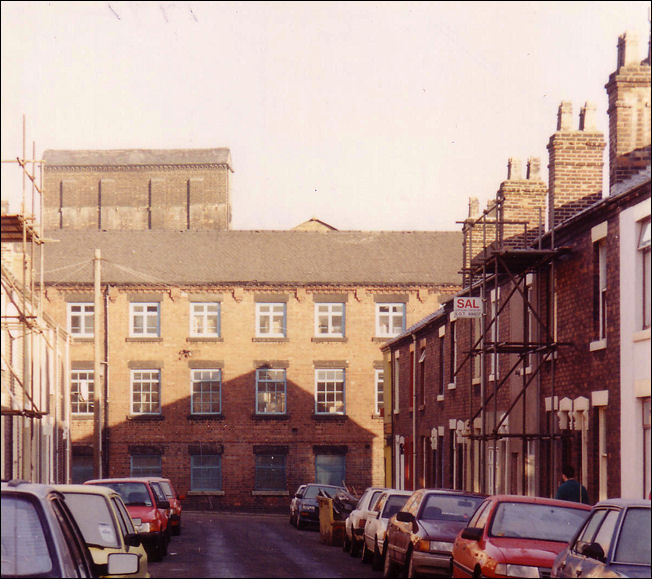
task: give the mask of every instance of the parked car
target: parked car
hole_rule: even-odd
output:
[[[355,509],[353,509],[345,521],[345,533],[343,545],[343,549],[350,552],[351,556],[356,556],[360,554],[362,547],[364,530],[367,518],[376,501],[380,496],[385,487],[369,487],[363,493],[357,503]]]
[[[459,533],[453,546],[452,557],[452,576],[457,577],[530,577],[549,576],[555,558],[577,531],[589,515],[591,507],[585,504],[544,498],[515,495],[494,495],[486,499],[476,512],[466,528]]]
[[[1,484],[1,544],[2,556],[1,573],[3,577],[98,577],[98,571],[80,528],[66,502],[65,497],[51,486],[12,480]],[[138,556],[134,553],[110,553],[107,558],[106,570],[109,575],[128,575],[138,572]]]
[[[149,479],[145,477],[127,477],[123,478],[93,479],[83,484],[107,486],[120,494],[140,536],[150,561],[160,561],[167,553],[167,548],[169,540],[168,521],[164,511],[170,508],[169,502],[162,500],[157,501],[155,491]]]
[[[569,543],[558,555],[552,566],[552,577],[651,577],[651,513],[649,500],[610,499],[595,504],[588,519]]]
[[[411,495],[412,491],[399,490],[395,489],[388,489],[382,492],[367,518],[363,535],[362,562],[371,562],[373,570],[382,570],[384,567],[385,549],[385,537],[389,518],[401,509]]]
[[[170,479],[162,477],[151,478],[154,481],[159,482],[170,504],[170,508],[171,514],[169,520],[170,529],[172,535],[179,535],[181,532],[181,525],[182,501],[185,497],[177,494]]]
[[[300,485],[291,501],[290,506],[290,523],[295,525],[299,529],[309,526],[319,525],[319,509],[317,497],[320,493],[333,499],[337,493],[342,491],[346,492],[345,488],[340,486],[314,483]]]
[[[449,575],[452,546],[458,532],[467,525],[472,516],[485,497],[478,494],[458,490],[440,489],[421,489],[413,492],[401,509],[388,520],[386,538],[386,552],[384,566],[384,576],[389,577],[396,576],[401,571],[411,578],[419,574],[436,574]]]
[[[52,485],[56,490],[63,494],[70,509],[81,530],[99,574],[103,577],[112,577],[107,571],[107,561],[109,553],[135,553],[138,557],[138,570],[134,577],[149,577],[147,556],[140,537],[136,532],[131,518],[120,495],[108,487],[78,484],[79,485]]]

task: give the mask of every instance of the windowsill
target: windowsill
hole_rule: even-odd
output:
[[[156,421],[164,421],[164,416],[160,414],[145,414],[135,415],[131,414],[126,416],[127,421],[141,422]]]
[[[253,413],[251,417],[253,421],[260,420],[278,420],[282,421],[289,420],[290,416],[289,414],[285,413],[271,414],[273,413]]]
[[[397,336],[376,336],[371,338],[372,342],[377,343],[382,343],[386,342],[395,338],[401,334],[397,334]]]
[[[316,421],[320,421],[329,422],[329,421],[336,422],[343,422],[348,419],[347,415],[342,413],[337,414],[335,413],[330,414],[330,413],[319,414],[313,413],[311,416],[312,419]]]
[[[90,414],[79,414],[71,413],[72,419],[78,421],[90,421],[94,419],[94,414],[88,413]]]
[[[439,402],[444,401],[444,395],[442,394],[438,394],[436,398],[437,401]]]
[[[219,421],[224,420],[224,416],[221,412],[216,414],[190,414],[187,416],[187,420],[192,421]]]
[[[92,336],[71,336],[72,342],[75,343],[93,343],[94,341],[94,337]]]
[[[251,492],[252,496],[289,496],[289,492],[286,490],[254,490]]]
[[[344,343],[348,342],[348,338],[344,337],[338,337],[332,336],[334,337],[313,337],[312,336],[311,341],[315,343],[326,343],[331,342],[338,343]]]
[[[188,496],[225,496],[225,491],[212,490],[210,491],[189,491],[185,494]]]
[[[597,340],[590,342],[589,347],[590,352],[607,349],[606,348],[607,346],[607,342],[606,338],[604,339]]]
[[[651,339],[651,332],[650,328],[646,328],[646,329],[635,332],[632,336],[632,340],[633,342],[637,342],[649,340]]]
[[[480,385],[481,383],[481,378],[479,377],[477,377],[472,379],[472,385]]]
[[[455,390],[456,388],[456,384],[457,383],[453,382],[447,385],[448,390]]]
[[[286,337],[253,337],[251,342],[270,343],[276,343],[289,342],[289,339]]]
[[[163,342],[163,339],[160,337],[127,337],[126,339],[125,337],[125,342],[141,342],[145,343],[147,342],[156,343]]]
[[[186,342],[190,343],[203,342],[222,342],[225,340],[221,337],[217,336],[210,337],[212,336],[192,336],[186,338]]]

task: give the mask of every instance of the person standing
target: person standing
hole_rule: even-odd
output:
[[[575,479],[575,475],[574,468],[569,465],[565,465],[562,469],[562,475],[561,473],[562,482],[557,491],[555,498],[561,500],[580,502],[586,504],[590,504],[589,502],[587,489]]]

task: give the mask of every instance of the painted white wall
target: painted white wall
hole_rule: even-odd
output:
[[[642,398],[650,396],[651,357],[650,348],[650,329],[641,330],[640,291],[642,283],[642,265],[638,250],[639,221],[646,216],[650,216],[650,198],[620,213],[620,331],[621,409],[621,492],[623,497],[634,498],[646,498],[650,490],[648,475],[645,489],[643,468],[644,438],[642,422]],[[650,466],[650,449],[649,444],[645,450],[648,473]]]

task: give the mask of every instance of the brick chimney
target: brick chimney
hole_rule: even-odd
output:
[[[608,112],[609,118],[609,179],[610,189],[616,184],[625,180],[650,164],[650,69],[650,54],[644,61],[640,60],[638,36],[634,33],[627,32],[618,38],[617,69],[610,76],[606,88],[609,104]]]
[[[557,131],[551,136],[547,147],[549,154],[549,190],[548,209],[549,228],[557,225],[602,198],[603,162],[603,150],[606,144],[602,133],[595,128],[595,107],[587,102],[580,112],[579,130],[573,130],[572,111],[572,103],[562,101],[558,113]]]

